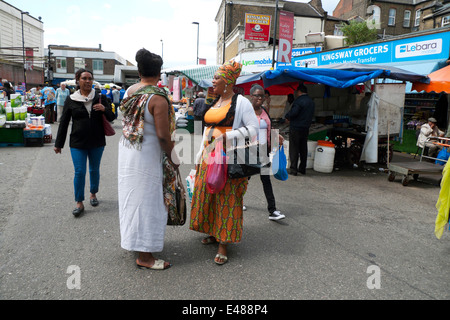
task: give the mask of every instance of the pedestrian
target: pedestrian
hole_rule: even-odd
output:
[[[41,98],[43,103],[45,107],[45,122],[46,124],[50,124],[54,123],[55,118],[54,114],[54,110],[56,102],[56,92],[54,88],[48,85],[42,89],[41,92],[42,96]]]
[[[265,109],[270,115],[271,99],[271,95],[269,91],[270,90],[265,89],[265,98],[263,106]]]
[[[140,49],[136,55],[140,82],[130,87],[127,91],[121,105],[123,133],[119,143],[118,170],[118,195],[121,241],[121,247],[126,250],[138,252],[137,267],[158,270],[163,270],[169,268],[171,264],[153,256],[154,252],[162,252],[164,244],[164,238],[168,216],[168,212],[165,202],[166,196],[164,192],[163,181],[165,172],[162,160],[164,156],[168,158],[168,162],[173,166],[177,166],[171,158],[174,145],[171,136],[175,129],[175,113],[165,90],[157,87],[163,62],[160,56],[152,53],[145,49]]]
[[[118,110],[120,103],[120,93],[116,86],[113,86],[112,95],[112,101],[114,105],[114,111],[116,119],[117,119],[118,114]]]
[[[57,108],[56,113],[56,117],[58,124],[60,121],[60,119],[62,114],[65,101],[70,94],[70,91],[66,88],[66,84],[64,83],[62,83],[60,87],[56,91],[56,104]]]
[[[195,122],[199,121],[203,124],[201,126],[202,132],[198,134],[203,134],[204,123],[203,119],[203,115],[205,111],[206,106],[206,102],[205,95],[203,92],[199,92],[193,106],[194,120]]]
[[[267,150],[267,156],[269,159],[269,154],[271,150],[271,135],[272,123],[268,113],[262,105],[263,105],[265,98],[263,86],[256,84],[250,88],[250,99],[259,123],[259,128],[258,139],[261,151]],[[270,177],[270,173],[262,171],[260,176],[264,192],[268,206],[269,216],[269,220],[279,220],[285,218],[285,215],[280,212],[276,207],[276,204]],[[284,139],[281,135],[278,135],[280,144],[283,144]]]
[[[219,243],[218,250],[214,260],[217,264],[221,265],[227,262],[227,243],[239,243],[242,237],[243,219],[242,201],[247,188],[248,178],[227,179],[225,186],[218,194],[207,194],[206,179],[208,149],[212,148],[217,142],[222,140],[224,145],[231,145],[236,138],[242,139],[246,137],[252,140],[257,136],[258,121],[250,101],[241,95],[234,95],[233,88],[243,66],[239,63],[232,60],[219,67],[212,82],[214,93],[218,95],[204,115],[204,120],[207,127],[204,131],[202,144],[196,159],[196,174],[191,209],[190,229],[199,232],[209,235],[201,241],[204,244]]]
[[[290,166],[289,173],[296,176],[298,172],[304,175],[306,174],[307,157],[308,149],[307,145],[310,125],[311,125],[314,114],[315,106],[313,100],[308,95],[306,86],[302,83],[300,83],[294,94],[296,98],[293,103],[291,110],[286,115],[286,119],[289,120],[289,148]]]
[[[6,96],[9,102],[11,99],[11,94],[15,94],[15,91],[11,85],[8,81],[5,81],[3,84],[3,91],[5,98]]]
[[[72,212],[75,217],[79,217],[84,210],[84,204],[85,196],[84,191],[85,187],[86,167],[87,160],[89,159],[90,191],[90,204],[96,207],[99,203],[96,195],[99,189],[100,175],[100,165],[102,156],[106,142],[103,124],[103,114],[110,122],[115,118],[110,105],[105,96],[101,96],[92,88],[93,80],[93,73],[85,69],[79,69],[75,75],[77,86],[77,91],[68,97],[65,102],[57,133],[54,150],[56,154],[61,153],[64,146],[67,133],[70,122],[72,121],[72,127],[70,137],[70,149],[75,171],[74,178],[74,188],[76,207]]]
[[[120,92],[120,101],[121,103],[123,99],[126,91],[125,89],[125,85],[123,84],[121,89]]]
[[[283,115],[280,121],[280,123],[285,123],[286,121],[286,114],[291,110],[292,106],[293,103],[295,99],[293,94],[288,94],[287,97],[287,101],[286,101],[284,110]]]

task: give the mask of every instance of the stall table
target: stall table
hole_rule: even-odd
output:
[[[348,128],[333,128],[327,131],[327,135],[336,146],[338,148],[344,148],[348,149],[348,161],[352,164],[359,164],[362,151],[366,137],[366,132],[358,132],[357,130]],[[378,135],[379,142],[378,145],[378,158],[380,164],[384,164],[388,162],[387,155],[388,155],[387,148],[388,135]],[[389,148],[389,161],[392,160],[393,152],[393,143],[390,143]],[[349,144],[349,139],[351,140],[350,145]]]

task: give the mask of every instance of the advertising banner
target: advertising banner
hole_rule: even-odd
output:
[[[279,46],[277,62],[290,63],[291,61],[293,40],[294,26],[294,12],[280,11],[279,34]]]
[[[244,40],[253,41],[269,42],[270,34],[271,16],[269,15],[252,14],[246,13],[245,16],[245,33]]]
[[[392,63],[405,64],[421,61],[448,59],[450,50],[450,32],[442,32],[433,34],[383,42],[374,44],[358,46],[337,50],[297,57],[293,57],[292,65],[298,67],[302,67],[306,65],[313,67],[344,63],[373,64],[388,64]]]

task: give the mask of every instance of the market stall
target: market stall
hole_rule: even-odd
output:
[[[431,110],[436,108],[430,104],[435,100],[441,101],[443,110],[442,114],[441,123],[445,120],[448,124],[448,93],[450,93],[450,65],[427,75],[430,83],[414,82],[411,90],[418,92],[415,94],[410,94],[410,99],[416,103],[418,110],[425,109],[417,112],[413,115],[423,120],[415,123],[418,127],[425,121],[428,116],[435,115],[437,110]],[[388,181],[394,181],[397,174],[402,175],[402,182],[403,186],[407,186],[411,178],[417,180],[420,174],[441,174],[443,169],[443,164],[447,162],[447,159],[440,159],[425,155],[424,150],[422,149],[419,161],[409,162],[390,163],[388,167],[389,172]],[[433,143],[439,145],[445,149],[450,148],[450,139],[441,137],[429,137],[428,140],[433,140]],[[405,104],[405,109],[409,106]],[[440,98],[435,99],[436,95]],[[433,111],[433,114],[429,112]]]
[[[51,143],[52,137],[50,124],[45,124],[44,112],[44,108],[41,104],[40,96],[28,92],[24,95],[16,94],[11,95],[11,99],[7,101],[6,97],[0,96],[0,147],[23,146],[29,147],[42,146],[46,143]]]

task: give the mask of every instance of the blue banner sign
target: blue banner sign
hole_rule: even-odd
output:
[[[344,63],[373,64],[378,64],[399,63],[415,61],[449,59],[450,51],[450,32],[438,32],[433,34],[396,40],[387,41],[379,43],[323,52],[294,57],[293,53],[292,65],[298,67],[313,67]],[[279,63],[278,66],[284,66]]]

